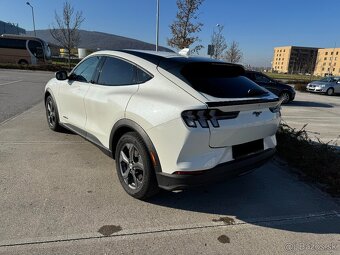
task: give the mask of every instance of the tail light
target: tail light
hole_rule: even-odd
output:
[[[218,109],[209,109],[207,110],[189,110],[182,112],[182,117],[185,123],[188,127],[196,128],[198,123],[202,128],[209,128],[209,122],[211,123],[213,127],[218,128],[219,126],[219,122],[217,121],[224,119],[233,119],[237,117],[239,113],[239,111],[231,112],[224,112]]]

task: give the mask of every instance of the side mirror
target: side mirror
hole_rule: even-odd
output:
[[[59,71],[57,72],[56,72],[55,76],[57,80],[62,80],[60,81],[65,80],[69,77],[68,76],[66,71]]]

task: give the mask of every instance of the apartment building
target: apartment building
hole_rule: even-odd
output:
[[[318,54],[317,60],[316,61],[316,65],[314,73],[314,75],[323,76],[329,75],[340,76],[340,48],[326,48],[322,49],[319,49]]]
[[[274,47],[274,54],[272,62],[272,71],[280,73],[313,73],[314,71],[319,48],[309,47],[287,46],[283,47]]]

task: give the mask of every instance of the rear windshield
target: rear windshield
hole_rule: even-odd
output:
[[[244,76],[245,72],[242,66],[220,62],[192,62],[181,66],[179,73],[180,73],[179,78],[184,77],[195,90],[209,95],[214,97],[225,98],[233,98],[256,97],[265,95],[269,93],[255,83]],[[175,74],[172,70],[167,70],[174,74]]]

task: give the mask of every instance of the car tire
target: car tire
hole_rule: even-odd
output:
[[[328,96],[332,96],[334,93],[334,89],[332,88],[328,88],[330,89],[327,89],[326,93]]]
[[[59,123],[59,117],[58,110],[56,104],[51,95],[49,95],[46,99],[45,105],[47,121],[49,128],[54,131],[60,131],[61,129],[61,127]]]
[[[28,66],[28,62],[25,60],[20,60],[18,63],[19,65],[24,66]]]
[[[279,97],[280,97],[280,100],[282,100],[282,103],[285,104],[289,102],[290,100],[291,102],[291,97],[289,92],[288,92],[285,91],[281,93]]]
[[[155,174],[151,161],[148,150],[142,138],[135,132],[128,132],[121,137],[118,142],[115,153],[116,167],[117,174],[121,184],[126,192],[133,197],[142,200],[149,198],[154,195],[159,191]]]

